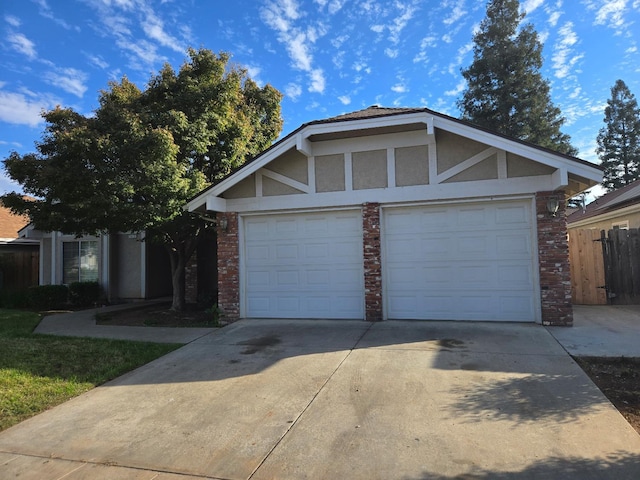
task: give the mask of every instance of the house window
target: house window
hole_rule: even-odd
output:
[[[629,228],[629,224],[628,219],[627,221],[623,221],[612,223],[612,229],[619,229],[628,230]]]
[[[63,242],[63,283],[66,284],[79,281],[98,281],[98,241],[74,241],[72,242]]]

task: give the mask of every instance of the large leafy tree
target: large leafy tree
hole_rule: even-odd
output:
[[[604,171],[603,186],[609,191],[614,190],[630,183],[640,178],[640,109],[635,98],[623,80],[617,80],[611,90],[611,98],[607,100],[604,119],[605,125],[599,132],[597,139],[597,152],[601,160]]]
[[[569,136],[559,130],[565,121],[559,109],[551,103],[549,82],[539,73],[542,66],[542,45],[532,24],[521,24],[525,13],[520,13],[518,0],[491,0],[487,6],[486,15],[474,37],[474,57],[470,66],[461,72],[468,84],[458,103],[463,118],[485,128],[567,154],[576,155],[578,151],[571,145]]]
[[[280,93],[270,85],[260,88],[243,69],[231,66],[227,53],[215,54],[205,49],[189,49],[187,60],[177,73],[168,65],[152,77],[143,91],[126,78],[110,84],[99,96],[99,106],[93,115],[85,116],[67,108],[57,108],[42,114],[47,124],[42,139],[36,143],[36,152],[23,155],[14,152],[3,161],[8,175],[22,185],[23,191],[37,199],[31,201],[15,191],[1,198],[13,212],[28,214],[37,230],[59,231],[80,236],[129,231],[146,232],[147,240],[162,241],[171,258],[173,285],[173,308],[179,310],[184,307],[184,269],[206,224],[199,216],[184,212],[185,202],[204,188],[270,145],[281,131]]]

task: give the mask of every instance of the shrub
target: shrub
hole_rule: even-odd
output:
[[[32,307],[37,309],[44,310],[58,309],[62,308],[67,304],[69,295],[69,290],[67,286],[63,285],[40,285],[42,286],[31,287],[29,290],[29,302]]]
[[[87,282],[74,282],[69,285],[69,299],[72,305],[82,307],[91,306],[97,304],[101,296],[101,288],[98,282],[94,281]]]
[[[27,289],[21,289],[23,290],[5,291],[0,293],[0,307],[4,308],[13,309],[26,308],[30,306],[29,293]]]

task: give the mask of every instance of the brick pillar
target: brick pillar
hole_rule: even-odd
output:
[[[217,256],[218,278],[218,306],[222,311],[225,321],[233,321],[238,319],[240,315],[239,308],[239,254],[238,231],[238,217],[237,213],[217,213],[216,217],[218,221],[225,217],[227,221],[227,226],[226,230],[217,225],[217,247],[218,251]]]
[[[564,191],[538,192],[536,198],[538,246],[542,314],[542,321],[544,325],[562,326],[573,326],[573,313],[571,299],[571,281],[569,263],[569,256],[564,195]],[[560,201],[560,206],[555,218],[547,212],[547,201],[550,196],[557,196]]]
[[[363,206],[363,241],[364,263],[365,308],[365,320],[373,322],[382,320],[382,288],[381,265],[380,222],[380,205],[377,203],[365,203]]]
[[[185,268],[185,299],[186,303],[197,303],[197,284],[198,270],[197,251],[194,251],[189,260],[188,258]]]

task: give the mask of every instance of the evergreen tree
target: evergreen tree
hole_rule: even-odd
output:
[[[461,72],[467,83],[467,87],[458,103],[463,119],[506,135],[567,154],[576,155],[578,151],[570,144],[570,137],[559,130],[565,121],[560,111],[551,101],[549,82],[540,75],[542,64],[542,45],[535,30],[531,24],[520,25],[525,15],[519,12],[519,0],[492,0],[488,3],[486,15],[474,37],[474,58],[472,64]]]
[[[630,183],[640,178],[640,111],[635,97],[622,80],[617,80],[615,84],[611,89],[611,97],[607,102],[604,121],[606,126],[601,129],[597,138],[597,152],[604,168],[603,186],[609,191],[614,190]]]

